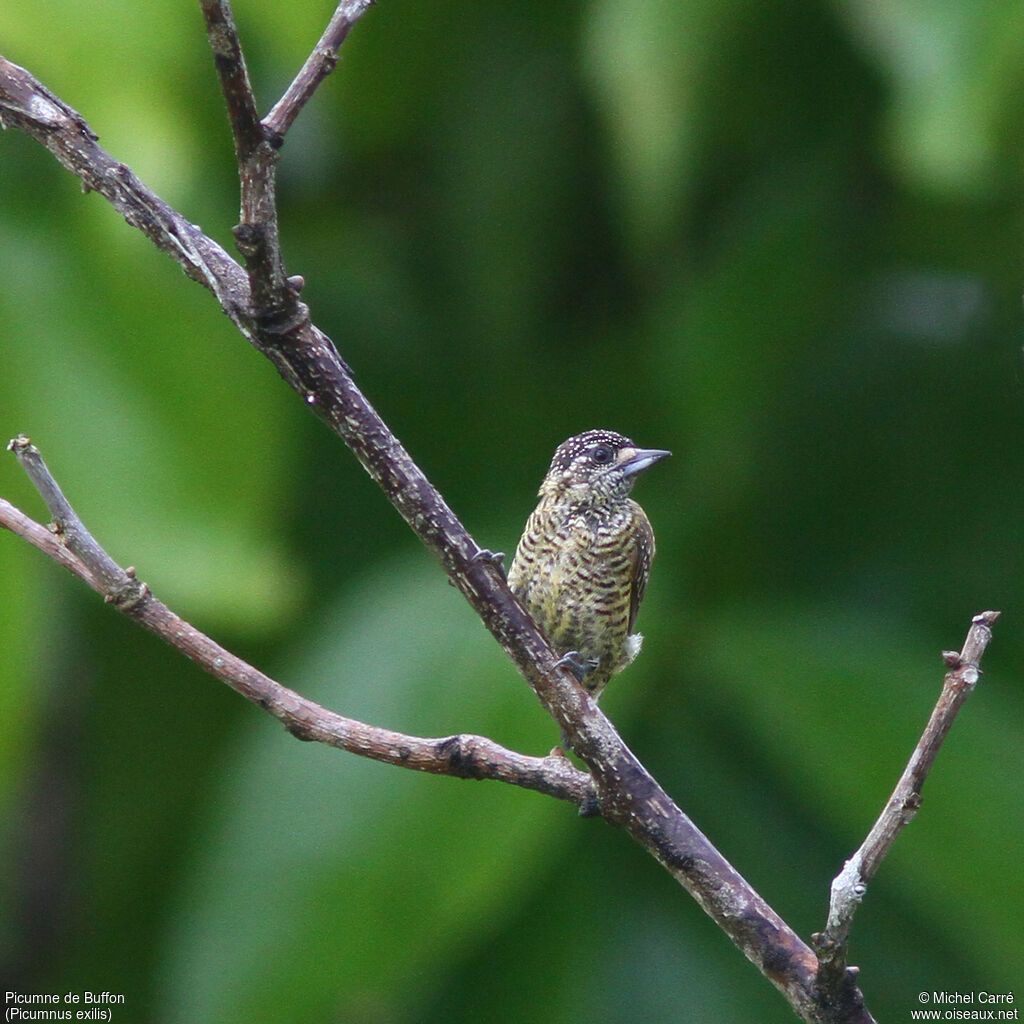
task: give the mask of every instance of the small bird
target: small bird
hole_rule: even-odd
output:
[[[624,669],[639,653],[643,636],[631,634],[648,579],[655,548],[654,535],[646,513],[629,495],[639,473],[672,453],[664,450],[639,448],[625,436],[608,430],[591,430],[565,440],[557,449],[539,491],[540,502],[528,519],[507,577],[512,591],[586,689],[597,699],[612,675]]]

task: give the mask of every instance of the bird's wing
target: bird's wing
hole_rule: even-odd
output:
[[[635,521],[636,525],[634,539],[634,568],[630,602],[629,631],[632,632],[639,608],[645,592],[655,551],[655,543],[652,527],[643,510],[638,506]]]

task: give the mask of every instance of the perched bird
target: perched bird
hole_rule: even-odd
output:
[[[528,520],[508,574],[510,588],[584,686],[596,699],[612,675],[626,667],[638,655],[643,637],[631,633],[644,594],[655,549],[654,536],[646,513],[629,495],[638,474],[671,453],[664,450],[639,448],[623,435],[605,430],[592,430],[567,439],[557,449],[539,492],[540,501]]]

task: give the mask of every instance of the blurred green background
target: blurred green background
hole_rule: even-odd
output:
[[[367,14],[344,45],[343,60],[289,136],[279,170],[288,271],[306,276],[305,298],[380,411],[482,544],[511,553],[555,444],[597,425],[676,452],[638,485],[660,547],[641,620],[645,655],[610,687],[603,705],[647,766],[762,895],[805,937],[823,925],[830,881],[880,811],[939,693],[942,649],[959,647],[974,612],[1002,608],[984,675],[926,785],[924,809],[884,863],[855,922],[851,956],[878,1019],[907,1021],[921,990],[1024,992],[1024,564],[1020,297],[1024,75],[1024,2],[1013,0],[524,2],[386,0]],[[755,1024],[791,1020],[784,1002],[652,860],[615,830],[529,792],[401,772],[293,740],[274,722],[112,611],[40,555],[5,533],[0,539],[0,933],[3,989],[123,993],[113,1020],[159,1024],[666,1021]],[[0,436],[31,435],[95,535],[181,614],[284,682],[344,713],[423,736],[476,731],[533,754],[547,752],[558,734],[484,629],[342,445],[318,423],[197,287],[26,137],[0,136]],[[117,158],[229,249],[238,206],[230,139],[197,4],[28,0],[0,7],[0,48],[83,113]],[[237,2],[236,9],[262,108],[269,109],[318,36],[332,5]],[[0,459],[0,493],[40,519],[46,515],[10,455]]]

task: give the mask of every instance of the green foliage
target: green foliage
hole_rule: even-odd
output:
[[[975,611],[1003,609],[982,678],[927,783],[923,808],[883,866],[854,924],[852,955],[879,1019],[907,1018],[920,990],[1013,991],[1023,959],[1021,860],[1024,553],[1017,524],[1024,485],[1019,347],[1022,0],[973,2],[518,4],[387,0],[367,13],[281,153],[282,228],[289,270],[307,277],[305,297],[379,409],[483,545],[511,551],[555,444],[581,429],[606,426],[677,454],[638,485],[660,547],[640,621],[646,650],[603,700],[630,744],[725,854],[805,937],[823,925],[829,883],[884,804],[939,690],[941,648],[958,646]],[[781,1021],[786,1007],[663,871],[612,829],[529,792],[409,774],[302,743],[115,615],[75,582],[6,535],[0,538],[0,938],[25,990],[109,989],[127,996],[122,1020],[208,1024],[236,1021]],[[29,433],[100,540],[180,613],[297,689],[345,714],[424,736],[477,731],[532,754],[548,750],[557,732],[474,617],[353,461],[193,284],[27,138],[1,135],[0,440]],[[58,2],[0,8],[2,49],[84,114],[106,147],[226,247],[238,208],[230,139],[197,5]],[[235,4],[260,102],[269,107],[316,40],[331,5]],[[40,504],[10,457],[0,463],[0,494],[39,517]]]

